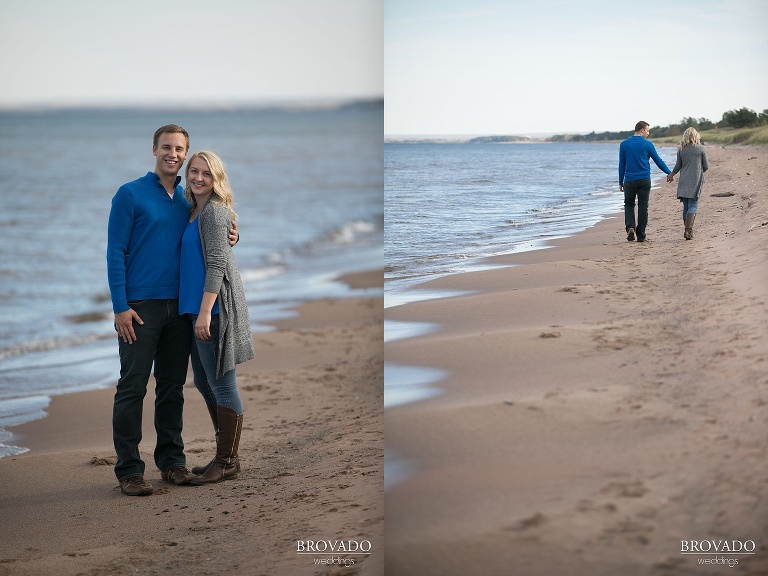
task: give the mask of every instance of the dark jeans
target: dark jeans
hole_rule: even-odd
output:
[[[176,465],[186,466],[183,441],[181,436],[183,421],[183,389],[186,378],[191,342],[191,334],[188,316],[178,314],[178,300],[146,300],[128,303],[143,321],[143,326],[133,322],[137,339],[130,345],[118,338],[121,369],[114,400],[113,419],[113,437],[117,458],[115,473],[120,481],[136,475],[143,475],[145,467],[139,453],[139,445],[142,439],[142,420],[143,402],[153,364],[156,383],[154,420],[157,437],[154,459],[158,469],[164,471]]]
[[[648,221],[648,208],[651,185],[651,179],[644,179],[624,182],[625,228],[628,231],[630,227],[634,228],[636,232],[638,240],[644,240],[646,236],[646,228]],[[635,224],[635,201],[636,197],[638,206],[637,215],[637,224]]]

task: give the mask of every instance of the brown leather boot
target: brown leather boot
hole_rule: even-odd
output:
[[[693,226],[695,219],[696,214],[687,213],[685,220],[685,227],[684,238],[687,240],[691,240],[693,237]]]
[[[238,451],[241,433],[243,416],[238,414],[230,408],[218,407],[217,412],[219,427],[219,433],[217,441],[217,450],[215,458],[204,474],[191,479],[189,484],[198,485],[217,482],[227,479],[236,477],[240,471]]]
[[[218,440],[218,413],[216,407],[207,406],[213,425],[216,439]],[[191,470],[192,473],[196,475],[201,475],[205,473],[210,466],[214,462],[215,456],[211,461],[204,465],[193,467]]]

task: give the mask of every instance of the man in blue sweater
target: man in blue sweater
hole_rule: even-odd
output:
[[[185,198],[178,174],[188,154],[190,136],[181,126],[167,124],[154,133],[153,150],[156,161],[154,172],[121,186],[113,198],[109,219],[107,257],[108,276],[119,346],[121,369],[114,400],[113,417],[113,437],[117,458],[115,472],[124,494],[134,496],[152,495],[153,487],[143,478],[145,466],[138,449],[142,438],[142,410],[149,377],[154,364],[156,388],[154,421],[157,437],[154,459],[163,480],[176,484],[186,484],[194,475],[187,469],[182,438],[183,387],[185,383],[192,336],[189,320],[178,312],[180,247],[181,239],[190,215],[190,205]],[[231,230],[230,242],[237,238],[236,230]]]
[[[634,241],[636,232],[638,242],[644,242],[646,238],[646,228],[648,220],[648,206],[651,187],[650,168],[649,159],[653,159],[654,163],[668,175],[671,171],[659,156],[653,144],[647,140],[649,133],[649,123],[641,121],[636,124],[634,135],[621,143],[619,151],[619,180],[620,190],[624,192],[625,218],[625,226],[628,241]],[[635,201],[637,197],[638,208],[637,223],[635,225]]]

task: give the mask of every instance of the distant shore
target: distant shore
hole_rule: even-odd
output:
[[[387,362],[440,369],[449,375],[432,385],[442,393],[427,399],[386,409],[387,446],[403,464],[404,478],[387,490],[387,571],[402,576],[492,576],[503,574],[594,576],[691,576],[703,573],[695,557],[681,555],[681,541],[712,538],[755,542],[755,555],[737,556],[739,573],[768,574],[768,500],[768,446],[764,441],[768,416],[768,258],[768,147],[709,146],[710,165],[692,241],[684,240],[680,205],[675,196],[676,184],[663,184],[652,192],[647,243],[627,242],[621,213],[573,237],[554,241],[554,248],[491,258],[488,263],[507,267],[448,276],[423,284],[420,288],[465,295],[387,308],[386,320],[439,325],[439,330],[386,344]]]
[[[480,143],[503,144],[566,143],[616,144],[623,139],[579,139],[580,136],[588,136],[588,133],[546,133],[548,134],[517,135],[385,135],[385,143],[406,144],[471,144]],[[701,132],[702,141],[709,144],[732,145],[768,145],[768,125],[759,128],[723,129],[714,129]],[[667,145],[671,144],[678,145],[681,135],[649,138],[654,143]]]

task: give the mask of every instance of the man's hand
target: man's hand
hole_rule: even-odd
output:
[[[670,183],[674,181],[674,175],[670,174],[668,174],[666,179],[668,183]]]
[[[230,246],[234,246],[239,240],[239,235],[237,231],[237,225],[235,221],[233,221],[232,225],[232,229],[230,229],[229,234],[229,240]]]
[[[132,344],[137,339],[136,336],[133,325],[134,318],[138,324],[143,325],[143,322],[139,316],[134,310],[129,308],[129,309],[121,313],[115,314],[115,328],[120,338],[128,344]]]

